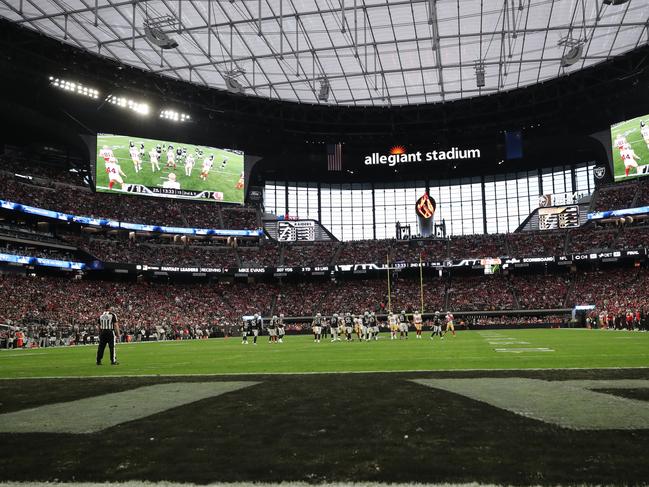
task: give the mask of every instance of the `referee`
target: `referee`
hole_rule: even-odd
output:
[[[101,366],[101,363],[106,345],[109,346],[111,362],[112,365],[118,365],[116,358],[116,351],[115,349],[116,337],[119,337],[120,333],[116,315],[110,310],[110,305],[105,305],[105,311],[99,316],[99,325],[100,329],[99,340],[99,344],[97,353],[96,364]]]

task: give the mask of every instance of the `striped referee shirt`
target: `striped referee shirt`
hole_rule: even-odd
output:
[[[114,325],[117,321],[117,316],[113,313],[105,310],[99,318],[100,330],[107,330],[114,331]]]

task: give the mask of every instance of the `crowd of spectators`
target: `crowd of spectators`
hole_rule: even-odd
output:
[[[4,253],[14,255],[32,257],[70,261],[78,261],[79,257],[74,250],[70,250],[59,248],[35,246],[33,245],[17,243],[0,240],[0,253]]]
[[[515,305],[514,296],[509,282],[505,276],[497,275],[492,276],[468,277],[461,277],[453,278],[448,287],[448,302],[451,310],[457,311],[485,310],[485,311],[514,309]]]
[[[615,249],[624,250],[636,249],[649,247],[649,227],[641,227],[623,226],[621,228],[614,245]]]
[[[598,190],[596,199],[594,203],[593,211],[601,211],[631,208],[635,197],[638,186],[636,182],[615,185],[599,188]]]
[[[544,274],[532,274],[528,275],[517,275],[511,276],[511,282],[520,308],[525,309],[555,309],[564,308],[570,281],[569,278],[562,275]]]
[[[210,202],[196,202],[176,200],[144,198],[140,196],[121,194],[93,193],[87,188],[72,189],[66,186],[54,185],[43,186],[17,180],[0,174],[0,191],[5,199],[15,202],[75,215],[111,219],[133,223],[202,228],[220,228],[251,229],[258,228],[256,210],[248,209],[225,209],[221,218],[221,205]]]
[[[339,244],[327,242],[323,243],[315,243],[305,243],[285,244],[283,248],[283,261],[281,265],[295,267],[304,267],[325,266],[331,264],[335,252]]]
[[[608,269],[581,273],[576,277],[568,299],[570,305],[583,305],[594,304],[597,310],[615,314],[625,313],[631,311],[641,310],[647,307],[647,296],[649,296],[649,270],[645,268],[627,269],[619,268]]]
[[[359,240],[344,242],[341,250],[337,259],[337,264],[373,263],[381,263],[386,262],[391,251],[393,240]]]
[[[518,257],[544,256],[553,255],[563,255],[565,251],[566,235],[566,231],[539,231],[537,232],[521,232],[508,234],[506,238],[509,249],[509,254]]]
[[[82,249],[103,262],[126,263],[188,267],[237,267],[238,263],[235,250],[227,247],[192,246],[181,244],[161,244],[143,243],[127,240],[108,240],[96,238],[79,242]]]
[[[485,235],[476,235],[454,236],[450,239],[449,246],[449,253],[452,258],[472,258],[499,257],[507,254],[503,235],[497,234],[489,234]]]
[[[597,227],[591,226],[571,230],[568,235],[568,249],[570,253],[579,253],[606,250],[611,248],[617,234],[617,230],[611,229],[601,229]]]
[[[280,247],[276,244],[269,241],[265,241],[257,247],[241,247],[237,249],[238,256],[242,267],[277,267],[279,263]]]

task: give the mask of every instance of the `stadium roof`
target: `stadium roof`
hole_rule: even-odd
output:
[[[0,16],[84,49],[158,74],[226,90],[226,78],[234,79],[245,88],[245,94],[290,101],[358,106],[373,106],[435,103],[483,95],[534,84],[579,70],[644,45],[648,41],[649,1],[631,0],[620,5],[607,5],[601,0],[215,0],[12,0],[1,0]],[[144,23],[160,29],[179,44],[175,49],[160,49],[145,36]],[[561,61],[573,48],[582,54],[572,66],[562,67]],[[485,87],[477,87],[476,72],[484,68]],[[326,101],[318,100],[323,84],[330,89]]]

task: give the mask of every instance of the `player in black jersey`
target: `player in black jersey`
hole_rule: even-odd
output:
[[[440,314],[439,311],[436,311],[433,318],[431,340],[436,336],[439,336],[441,340],[445,337],[443,337],[442,326],[442,319]]]
[[[244,318],[242,320],[241,332],[242,334],[242,344],[248,344],[248,338],[247,340],[248,335],[250,332],[250,321]]]
[[[331,342],[340,341],[340,339],[338,335],[339,322],[339,318],[337,313],[335,313],[331,316],[330,323],[331,333],[332,337]]]
[[[256,312],[250,322],[251,329],[253,334],[253,345],[256,345],[257,341],[257,337],[258,337],[262,330],[263,324],[263,320],[261,316]]]
[[[283,343],[283,339],[285,335],[285,333],[284,314],[280,314],[279,317],[277,324],[277,329],[278,341],[279,343]]]
[[[351,313],[347,312],[344,318],[344,320],[346,337],[347,341],[353,341],[352,335],[353,329],[353,319]]]
[[[272,343],[277,343],[277,326],[279,321],[279,317],[277,315],[273,315],[273,316],[269,322],[267,327],[269,336],[269,341]]]
[[[322,318],[321,313],[317,313],[313,320],[312,325],[312,329],[314,336],[314,342],[319,343],[321,339],[322,327]]]
[[[408,339],[409,324],[405,309],[404,311],[403,309],[399,316],[399,323],[400,339],[404,339],[402,338]]]

